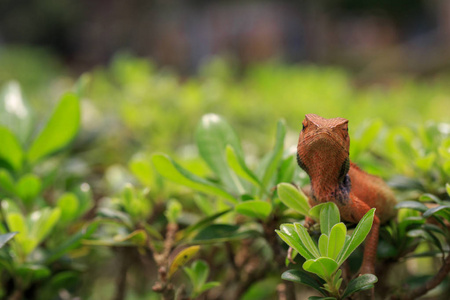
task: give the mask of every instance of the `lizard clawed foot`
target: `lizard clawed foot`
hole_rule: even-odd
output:
[[[316,222],[313,219],[309,217],[305,217],[304,224],[304,226],[309,232],[311,228]]]

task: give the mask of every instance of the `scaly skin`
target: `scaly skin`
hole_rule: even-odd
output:
[[[309,202],[311,206],[330,201],[335,203],[339,207],[342,220],[353,223],[358,223],[361,219],[370,209],[375,207],[376,211],[371,231],[366,240],[363,261],[360,272],[362,274],[370,273],[374,274],[378,236],[380,224],[395,216],[395,208],[396,201],[393,193],[382,179],[364,172],[349,160],[349,149],[350,141],[348,133],[348,120],[342,118],[326,119],[314,114],[307,114],[303,122],[303,129],[300,134],[297,150],[298,165],[310,176],[311,186],[304,189],[309,198]]]

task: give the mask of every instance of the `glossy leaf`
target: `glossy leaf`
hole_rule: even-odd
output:
[[[180,267],[184,265],[195,256],[200,249],[200,246],[196,245],[197,246],[191,246],[185,249],[184,249],[177,254],[171,264],[169,270],[168,275],[169,279]]]
[[[349,239],[345,241],[343,248],[336,259],[339,265],[341,265],[359,245],[363,242],[370,231],[371,230],[374,217],[375,213],[375,208],[372,208],[367,212],[359,222],[357,226]]]
[[[425,213],[424,211],[423,217],[427,218],[443,210],[448,213],[450,212],[450,205],[441,205],[428,209]]]
[[[277,189],[278,195],[280,199],[286,206],[295,210],[303,215],[307,216],[310,209],[307,196],[300,190],[294,186],[290,184],[286,183],[279,183]]]
[[[104,218],[116,220],[129,228],[133,228],[133,223],[129,215],[123,212],[109,208],[105,207],[103,207],[99,209],[97,213],[100,217],[104,217]]]
[[[309,209],[308,215],[312,217],[314,219],[318,221],[320,220],[320,213],[322,209],[328,203],[323,203],[316,205]]]
[[[80,126],[80,105],[78,97],[74,94],[68,93],[63,95],[52,115],[42,131],[39,134],[32,144],[28,152],[28,158],[31,164],[38,161],[42,158],[55,152],[63,148],[75,138]]]
[[[326,295],[326,293],[321,289],[321,285],[308,274],[300,270],[289,270],[284,272],[281,276],[282,279],[285,280],[294,282],[309,286],[310,287],[314,289],[324,295]]]
[[[406,208],[413,209],[418,211],[423,212],[427,211],[428,209],[426,205],[420,202],[416,201],[402,201],[395,206],[396,209]]]
[[[339,267],[337,263],[337,262],[330,258],[326,257],[320,257],[316,259],[307,260],[303,265],[303,269],[309,272],[313,273],[317,275],[323,279],[326,280],[330,279],[333,274],[338,268]]]
[[[237,200],[231,195],[222,189],[215,185],[189,172],[183,168],[166,155],[156,154],[152,157],[153,163],[158,172],[164,177],[172,181],[186,186],[202,192],[212,194],[226,199],[232,203],[237,203]]]
[[[201,156],[227,188],[235,193],[244,193],[244,189],[238,177],[232,172],[228,166],[226,158],[226,151],[227,145],[231,145],[236,152],[236,154],[242,157],[242,152],[239,139],[230,125],[221,117],[215,114],[208,114],[203,116],[197,128],[195,135],[198,149]]]
[[[323,234],[321,234],[319,238],[318,244],[319,250],[321,256],[328,257],[328,247],[329,239],[327,235]]]
[[[32,251],[37,244],[37,242],[33,240],[32,242],[29,238],[29,232],[27,226],[26,221],[24,217],[21,213],[15,212],[9,212],[6,216],[6,222],[10,231],[17,232],[17,237],[16,235],[15,240],[23,252],[25,256]]]
[[[2,234],[0,236],[0,248],[1,248],[10,240],[18,233],[16,232],[8,232],[10,233]]]
[[[8,128],[0,126],[0,139],[1,143],[0,152],[0,160],[3,160],[11,166],[13,170],[18,171],[22,168],[23,159],[24,155],[22,148],[18,140]]]
[[[239,176],[244,179],[250,182],[256,186],[260,186],[261,184],[259,180],[256,176],[247,166],[245,162],[241,157],[236,154],[236,152],[232,146],[228,145],[226,148],[226,156],[228,164],[233,171]]]
[[[58,208],[52,208],[47,207],[37,211],[33,212],[29,217],[31,221],[30,224],[31,228],[30,229],[30,236],[34,237],[37,241],[39,243],[44,240],[44,239],[51,231],[57,223],[59,219],[62,211]]]
[[[294,223],[294,227],[302,243],[316,258],[321,256],[320,255],[318,249],[316,245],[309,234],[307,230],[304,226],[299,223]]]
[[[320,226],[321,232],[329,236],[330,236],[331,228],[336,224],[340,222],[340,215],[338,207],[332,202],[328,202],[323,206],[320,212]]]
[[[309,250],[301,241],[297,233],[293,224],[283,224],[280,226],[280,230],[275,230],[282,240],[295,250],[306,259],[311,259],[316,258],[312,251]]]
[[[264,219],[265,219],[270,215],[272,208],[271,204],[265,201],[257,200],[250,200],[237,204],[235,207],[235,211],[240,214],[255,218]]]
[[[423,194],[419,197],[419,201],[423,202],[427,202],[430,201],[434,202],[438,204],[441,204],[442,201],[439,198],[432,194],[426,193],[424,194]]]
[[[345,239],[347,231],[347,229],[344,223],[338,223],[333,226],[330,232],[330,235],[328,241],[328,252],[327,256],[333,259],[337,258],[345,243]]]
[[[360,291],[369,289],[373,287],[374,287],[374,285],[378,280],[376,276],[372,274],[364,274],[357,277],[349,282],[345,291],[342,297],[343,299],[355,293]]]

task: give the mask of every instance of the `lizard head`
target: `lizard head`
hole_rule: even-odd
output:
[[[348,132],[348,120],[341,118],[326,119],[314,114],[307,114],[302,122],[303,128],[300,134],[297,149],[297,156],[300,167],[306,171],[311,176],[311,170],[316,169],[329,172],[337,172],[340,178],[348,172],[349,164],[349,150],[350,140]]]

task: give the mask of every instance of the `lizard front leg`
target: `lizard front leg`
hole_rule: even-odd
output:
[[[375,214],[371,230],[366,238],[364,249],[363,261],[360,270],[360,274],[375,274],[375,267],[377,248],[379,236],[380,220]],[[357,197],[350,193],[350,203],[344,204],[339,205],[340,212],[343,219],[351,222],[358,223],[362,218],[371,208],[367,204]]]

